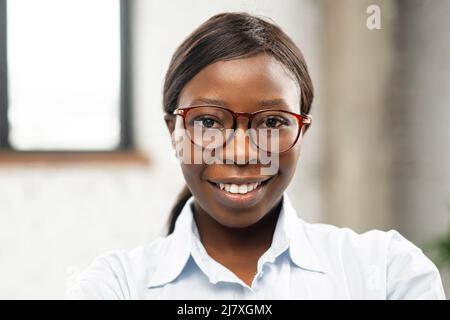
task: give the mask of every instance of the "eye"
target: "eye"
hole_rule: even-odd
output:
[[[259,127],[271,128],[271,129],[275,128],[279,128],[282,126],[287,126],[289,125],[289,121],[286,119],[280,116],[268,116],[264,118],[259,125]]]
[[[223,127],[220,122],[215,119],[211,117],[205,116],[200,116],[202,117],[197,117],[194,121],[195,125],[198,125],[205,129],[209,129],[213,128],[218,129],[224,128]]]

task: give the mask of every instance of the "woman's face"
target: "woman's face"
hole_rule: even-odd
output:
[[[270,166],[261,164],[257,150],[248,138],[238,139],[236,135],[231,155],[224,155],[230,161],[226,164],[191,164],[181,163],[182,172],[198,206],[217,222],[226,227],[243,228],[255,224],[276,206],[294,174],[300,150],[301,135],[294,148],[278,155],[279,163],[277,170],[268,175],[262,173],[262,168]],[[300,90],[297,83],[284,67],[272,56],[265,54],[259,54],[253,57],[217,62],[206,67],[187,83],[179,97],[178,105],[182,108],[197,105],[220,105],[233,111],[250,113],[265,109],[278,109],[300,113]],[[221,185],[235,190],[244,184],[258,187],[248,193],[234,193],[221,189]],[[176,130],[183,129],[183,121],[181,115],[169,119],[169,128]],[[237,118],[237,129],[247,130],[247,118]],[[244,157],[244,162],[236,161],[238,156]],[[192,150],[198,147],[192,143]]]

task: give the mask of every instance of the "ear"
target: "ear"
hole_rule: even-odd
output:
[[[174,133],[173,132],[175,127],[176,117],[175,115],[167,114],[167,112],[164,116],[164,119],[166,123],[166,125],[168,129],[170,134]]]

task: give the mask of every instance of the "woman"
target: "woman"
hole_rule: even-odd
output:
[[[168,235],[130,251],[111,252],[98,257],[79,277],[68,293],[71,298],[128,299],[407,299],[415,298],[445,299],[438,270],[422,251],[395,231],[383,232],[375,230],[362,234],[328,225],[309,224],[299,219],[284,192],[294,174],[300,152],[301,141],[311,124],[310,114],[313,97],[313,88],[303,56],[291,39],[277,26],[263,19],[244,13],[223,13],[210,18],[191,34],[176,51],[171,61],[165,80],[163,98],[165,118],[187,185],[172,211]]]

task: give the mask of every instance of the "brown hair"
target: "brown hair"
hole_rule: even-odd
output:
[[[166,113],[171,114],[177,107],[179,95],[185,85],[201,70],[214,62],[249,57],[264,52],[271,55],[284,65],[292,74],[300,86],[301,94],[301,111],[306,114],[310,112],[313,96],[313,87],[303,55],[297,46],[278,26],[264,18],[244,13],[222,13],[214,16],[203,23],[187,37],[177,49],[172,57],[165,78],[163,90],[163,106]],[[175,223],[184,205],[192,194],[186,185],[171,212],[169,223],[169,234],[174,231]]]

